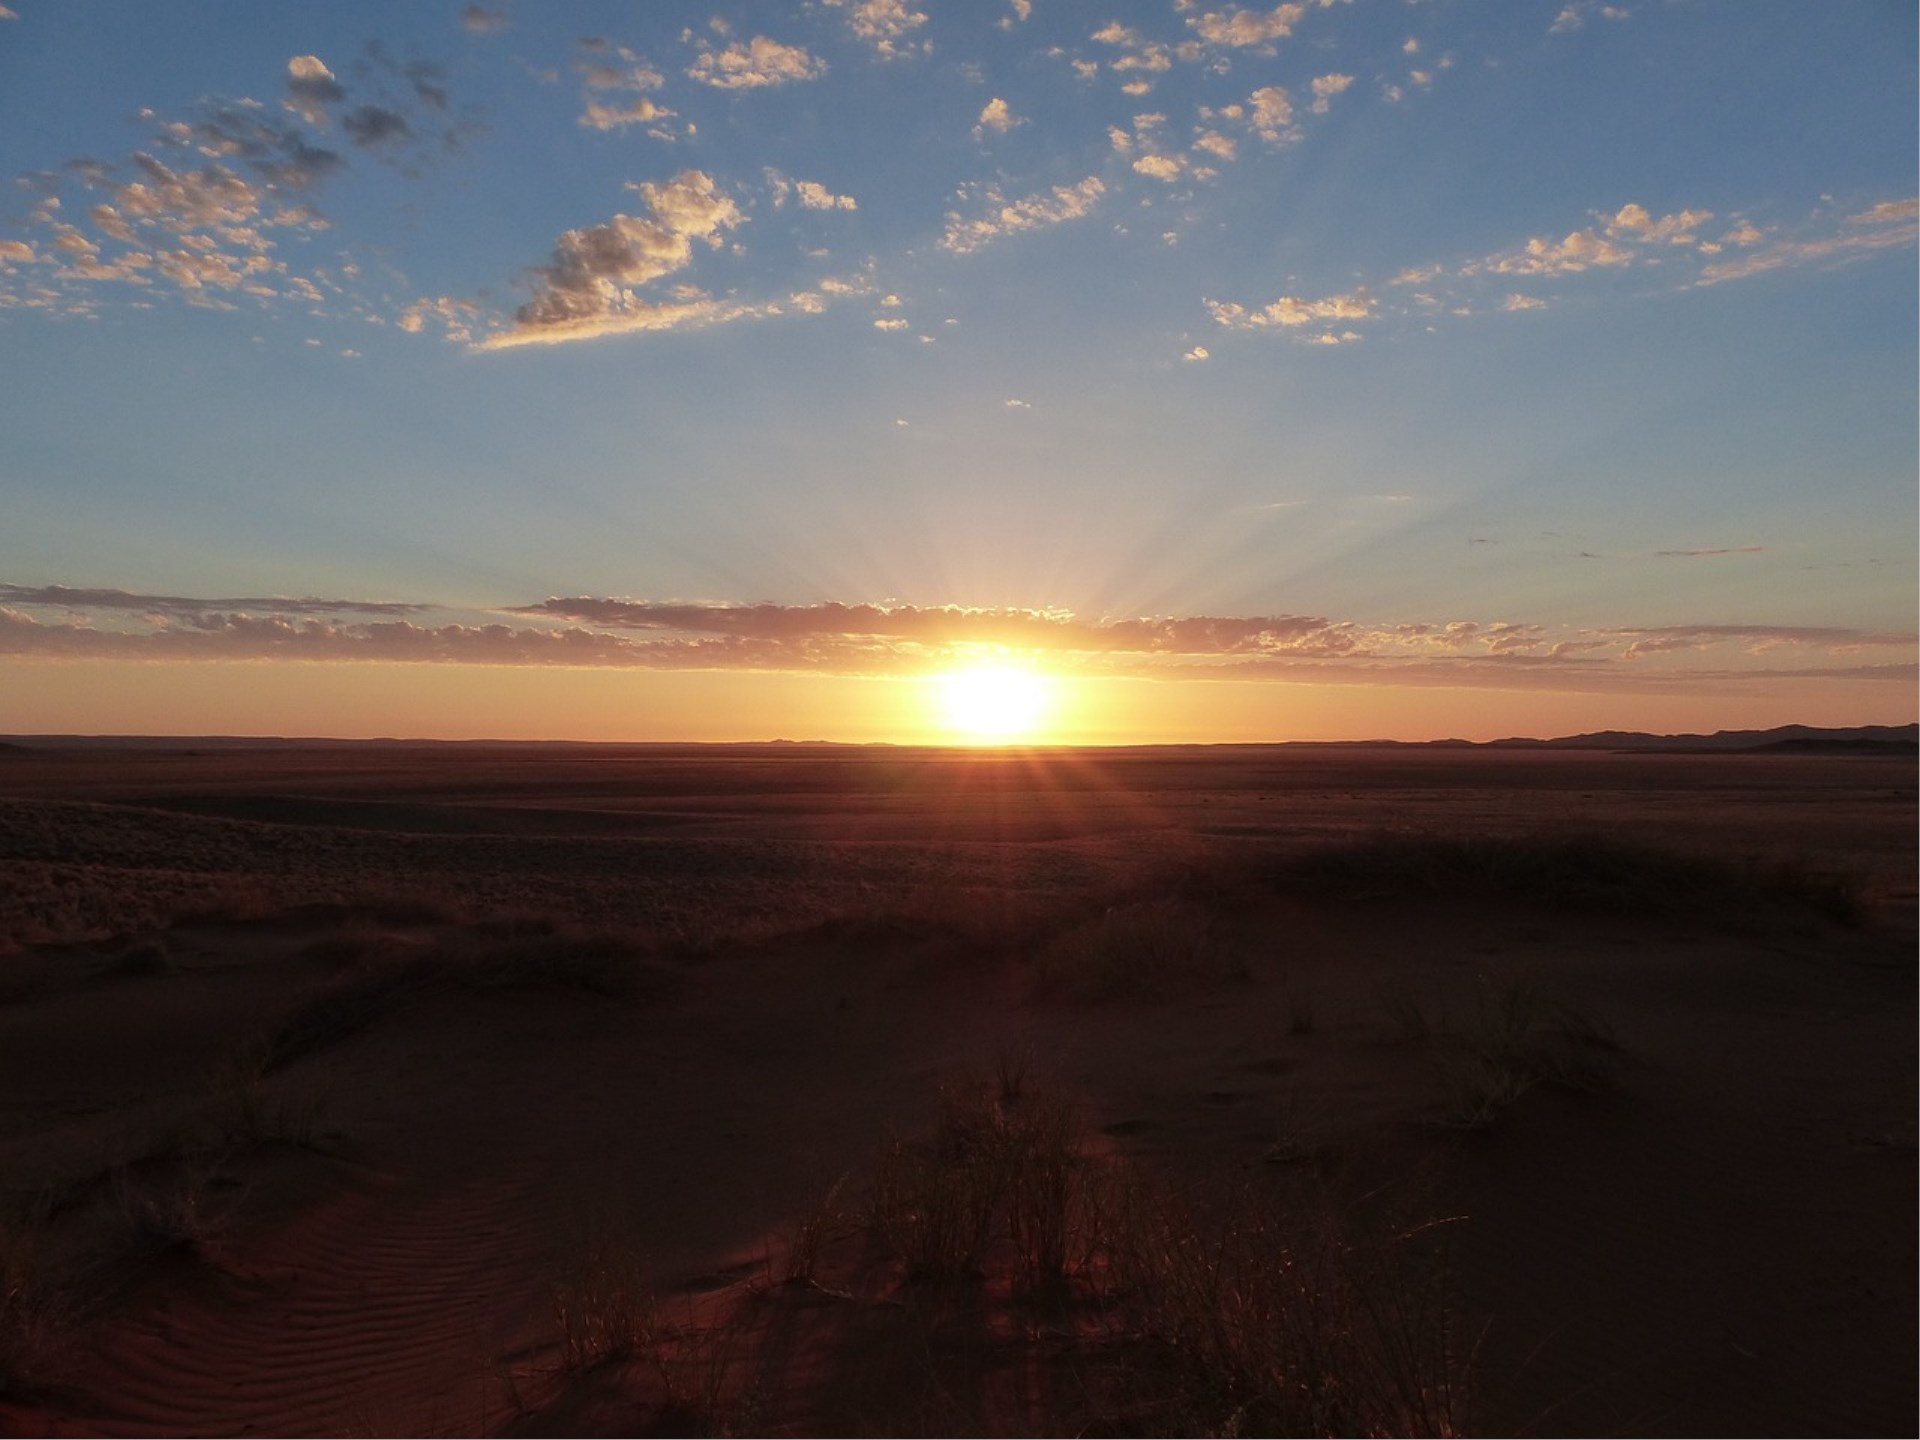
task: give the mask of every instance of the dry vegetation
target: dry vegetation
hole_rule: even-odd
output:
[[[1213,771],[1210,792],[1092,786],[1008,798],[1004,771],[971,770],[934,795],[823,796],[740,823],[719,805],[671,835],[592,810],[486,811],[414,799],[365,830],[284,796],[169,807],[150,781],[122,800],[0,799],[0,1052],[12,1051],[0,1121],[0,1427],[720,1433],[1466,1434],[1473,1429],[1619,1429],[1660,1402],[1699,1430],[1829,1414],[1858,1430],[1901,1429],[1911,1416],[1910,1350],[1913,1046],[1889,1021],[1910,1010],[1911,776],[1885,811],[1832,801],[1854,839],[1805,859],[1744,829],[1715,844],[1533,791],[1471,827],[1386,827],[1351,794],[1265,818],[1272,778]],[[1675,1352],[1770,1311],[1745,1279],[1773,1262],[1772,1288],[1814,1296],[1856,1328],[1813,1332],[1782,1312],[1761,1342],[1686,1355],[1699,1394],[1636,1379],[1657,1342]],[[1614,1208],[1646,1193],[1714,1239],[1697,1265]],[[1793,1343],[1821,1358],[1756,1383],[1740,1358]],[[376,1380],[349,1401],[313,1356],[346,1355]],[[192,1364],[168,1385],[140,1380],[175,1343]],[[1849,1208],[1846,1224],[1809,1232],[1798,1217]],[[1737,1202],[1752,1236],[1713,1223]],[[1806,835],[1824,814],[1793,798]]]

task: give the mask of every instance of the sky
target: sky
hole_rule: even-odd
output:
[[[1153,742],[1427,738],[1913,721],[1917,682],[1916,9],[1904,0],[1812,5],[1761,0],[1313,0],[1247,8],[1205,0],[801,0],[778,3],[3,3],[0,19],[0,732],[745,740]],[[1029,719],[991,718],[1011,675]]]

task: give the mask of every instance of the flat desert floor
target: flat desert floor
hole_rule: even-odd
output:
[[[773,745],[722,747],[400,746],[0,751],[0,1428],[16,1433],[1085,1433],[1914,1434],[1916,1427],[1916,766],[1911,756],[1685,755],[1334,747],[964,752]]]

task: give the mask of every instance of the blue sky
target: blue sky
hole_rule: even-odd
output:
[[[136,728],[143,712],[99,697],[222,674],[218,667],[397,666],[427,691],[460,666],[623,673],[616,710],[649,739],[648,702],[696,671],[763,675],[774,712],[794,680],[924,674],[972,656],[1012,655],[1066,674],[1217,683],[1222,712],[1260,716],[1275,687],[1356,686],[1410,739],[1443,690],[1495,732],[1523,729],[1544,694],[1608,713],[1756,719],[1912,719],[1916,590],[1915,12],[1909,4],[1518,3],[1080,4],[804,0],[790,5],[7,4],[0,14],[0,482],[0,672],[17,676],[0,728]],[[207,679],[202,728],[255,724]]]

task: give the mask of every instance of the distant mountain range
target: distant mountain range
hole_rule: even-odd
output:
[[[1450,739],[1427,741],[1376,740],[1321,742],[1275,742],[1316,748],[1383,746],[1414,749],[1595,750],[1617,752],[1678,753],[1762,752],[1848,754],[1920,754],[1920,723],[1897,726],[1820,727],[1789,725],[1763,730],[1723,730],[1708,734],[1669,734],[1608,730],[1547,739],[1514,737],[1485,742]],[[257,750],[281,748],[424,747],[440,746],[517,749],[563,747],[624,749],[749,748],[756,744],[834,748],[876,748],[870,745],[837,747],[834,742],[781,740],[700,747],[689,742],[449,741],[386,738],[361,740],[301,737],[18,735],[0,737],[0,754],[48,749],[127,750]]]
[[[1603,731],[1543,740],[1518,737],[1494,741],[1481,748],[1556,749],[1599,749],[1613,751],[1711,752],[1777,750],[1790,752],[1875,753],[1901,748],[1920,750],[1920,723],[1899,726],[1817,727],[1790,724],[1763,730],[1723,730],[1708,734],[1689,733],[1665,735],[1631,731]]]

